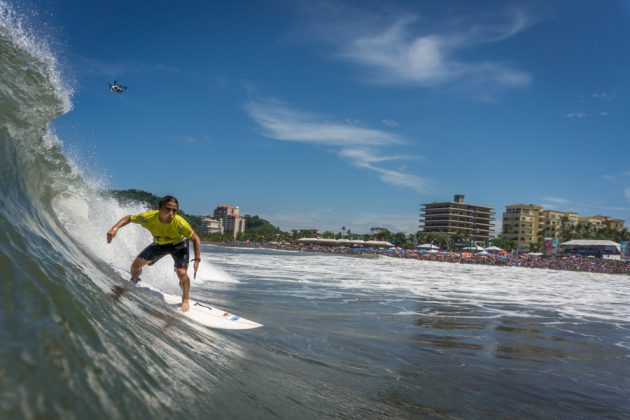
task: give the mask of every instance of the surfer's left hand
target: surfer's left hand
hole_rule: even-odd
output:
[[[194,262],[194,278],[196,278],[197,273],[200,261],[201,260],[197,259]]]

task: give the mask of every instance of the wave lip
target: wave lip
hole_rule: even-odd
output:
[[[3,54],[0,73],[3,99],[14,97],[24,104],[29,103],[40,113],[46,109],[39,104],[53,105],[55,117],[68,112],[72,109],[72,96],[74,92],[70,84],[64,81],[61,70],[61,65],[49,45],[45,40],[47,35],[38,35],[22,16],[7,2],[0,0],[0,49]]]

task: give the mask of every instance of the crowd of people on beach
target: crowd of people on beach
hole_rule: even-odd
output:
[[[630,274],[630,262],[617,259],[591,258],[576,256],[551,256],[523,254],[497,253],[480,255],[467,252],[438,251],[426,252],[419,250],[412,250],[395,247],[388,248],[380,247],[338,247],[307,244],[295,244],[272,242],[247,242],[235,242],[231,245],[248,247],[269,248],[285,250],[338,254],[365,257],[375,257],[379,256],[465,264],[474,264],[536,268],[585,272],[615,274]]]

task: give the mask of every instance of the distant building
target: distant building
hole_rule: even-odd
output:
[[[319,234],[318,229],[292,229],[291,231],[293,236],[300,237],[311,237],[315,238],[319,237]]]
[[[223,234],[224,232],[223,222],[221,219],[217,219],[213,217],[207,216],[201,218],[201,233],[208,234],[214,233],[218,233]]]
[[[573,212],[565,212],[550,210],[541,210],[539,222],[539,231],[536,233],[541,233],[543,237],[557,238],[559,235],[563,220],[566,220],[571,225],[576,225],[579,221],[579,217],[577,213]],[[537,242],[538,237],[534,238]]]
[[[484,241],[490,239],[492,229],[494,225],[494,209],[490,207],[472,204],[464,203],[464,195],[454,195],[454,201],[448,202],[434,202],[421,205],[420,229],[424,232],[442,232],[452,234],[459,232],[464,232],[469,236],[465,239],[476,241]]]
[[[241,216],[239,207],[228,204],[222,204],[215,209],[213,218],[222,221],[224,233],[232,233],[234,240],[239,233],[245,232],[245,219]]]
[[[621,219],[617,219],[612,217],[600,215],[590,216],[590,220],[598,221],[595,224],[603,228],[608,228],[614,230],[622,230],[624,227],[625,221]]]
[[[529,247],[529,244],[537,241],[540,235],[541,215],[543,211],[543,206],[532,204],[515,204],[506,206],[503,216],[502,238],[514,241],[516,249],[524,249]],[[548,227],[555,230],[555,220],[557,215],[553,214],[549,214]]]
[[[503,227],[501,236],[505,239],[514,241],[516,249],[528,249],[531,243],[536,243],[543,238],[559,238],[563,223],[574,227],[579,223],[589,223],[597,229],[606,227],[617,230],[623,229],[624,221],[610,217],[598,215],[589,217],[579,216],[576,212],[566,211],[545,210],[542,206],[534,204],[514,204],[505,206],[503,217]]]

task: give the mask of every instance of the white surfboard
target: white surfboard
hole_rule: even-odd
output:
[[[262,324],[243,318],[237,315],[202,302],[189,299],[189,309],[186,313],[181,311],[181,297],[163,292],[156,288],[142,282],[137,285],[130,281],[126,280],[137,289],[148,292],[152,296],[160,297],[168,306],[179,314],[209,328],[239,330],[259,328]],[[128,275],[128,271],[111,265],[125,279]]]
[[[239,329],[241,330],[259,328],[262,324],[243,318],[237,315],[195,300],[189,298],[189,311],[185,312],[181,312],[181,296],[167,294],[149,286],[144,286],[140,284],[138,287],[147,287],[153,291],[161,294],[164,301],[172,308],[182,315],[198,323],[211,328],[226,329]]]

